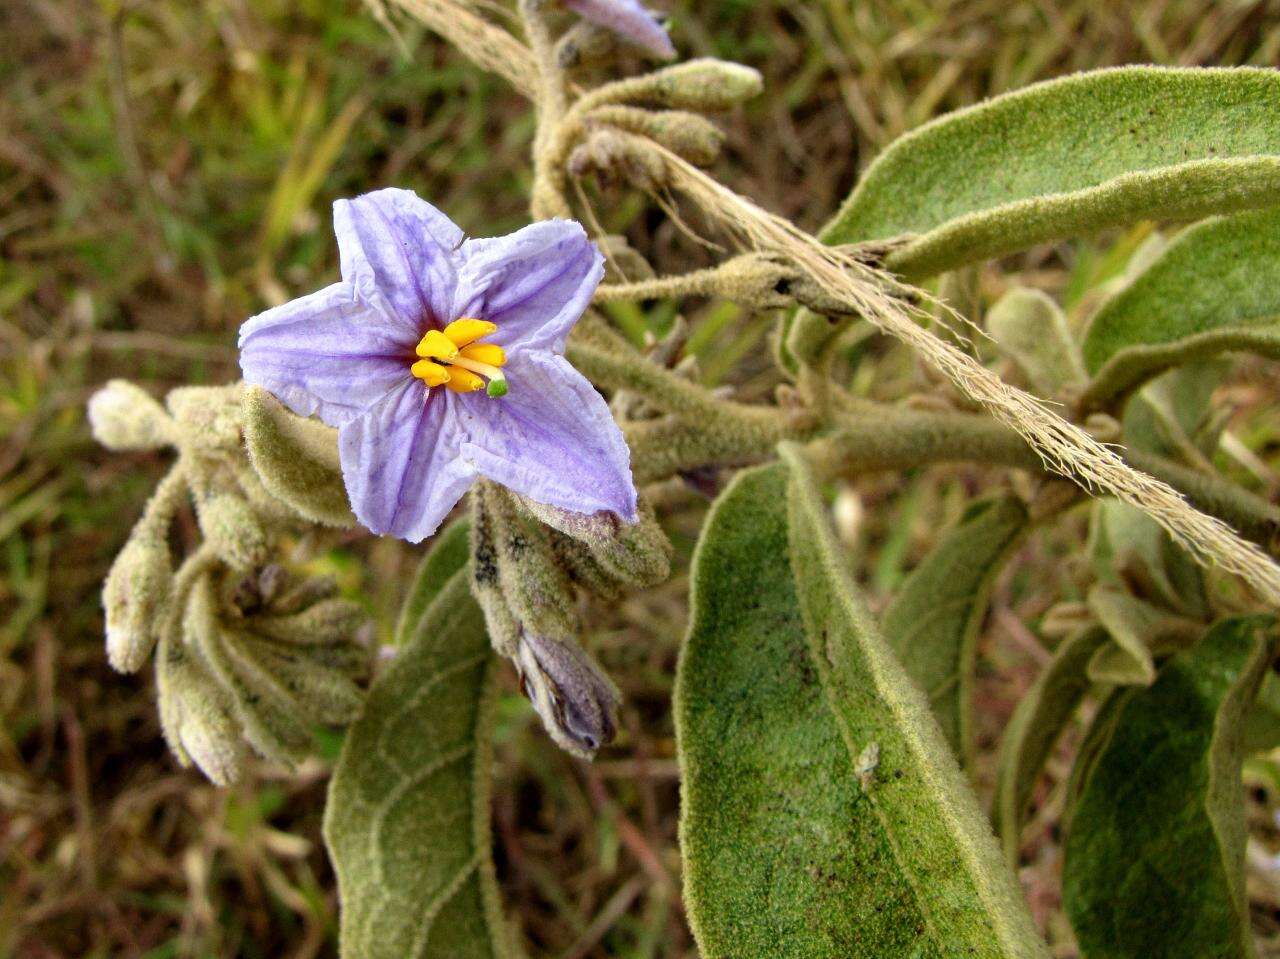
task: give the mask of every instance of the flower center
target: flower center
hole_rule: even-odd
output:
[[[500,368],[507,362],[503,347],[493,344],[476,342],[497,330],[497,325],[488,321],[472,318],[461,318],[450,323],[442,330],[428,330],[414,350],[419,359],[411,365],[411,373],[430,387],[443,385],[454,392],[470,393],[487,386],[487,395],[497,399],[508,392],[506,379]]]

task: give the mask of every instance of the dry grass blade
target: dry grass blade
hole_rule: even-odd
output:
[[[430,29],[441,35],[479,66],[503,77],[531,100],[537,95],[539,85],[537,67],[527,47],[508,33],[461,5],[447,0],[392,0],[396,5]]]
[[[1047,408],[1039,399],[1013,386],[957,348],[935,336],[911,317],[912,307],[884,293],[886,277],[841,249],[827,246],[809,234],[723,186],[675,154],[650,141],[645,148],[660,152],[668,166],[671,183],[745,244],[786,258],[816,283],[827,294],[843,302],[880,329],[912,346],[923,358],[998,419],[1023,436],[1050,468],[1091,491],[1102,490],[1146,512],[1207,565],[1216,565],[1241,577],[1269,603],[1280,603],[1280,568],[1259,548],[1241,539],[1229,526],[1192,508],[1174,488],[1127,465],[1117,453]]]

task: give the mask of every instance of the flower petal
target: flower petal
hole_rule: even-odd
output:
[[[581,513],[612,511],[628,522],[637,521],[637,495],[630,469],[630,452],[606,404],[590,383],[562,357],[539,352],[522,352],[505,370],[511,390],[501,400],[474,393],[453,398],[467,439],[460,452],[478,472],[538,502]]]
[[[616,33],[661,59],[674,59],[676,51],[666,31],[653,15],[637,0],[564,0],[567,6],[584,18]]]
[[[241,367],[245,381],[265,388],[300,415],[318,414],[326,423],[339,427],[360,414],[408,377],[407,356],[411,358],[415,340],[413,331],[358,302],[349,283],[338,283],[259,314],[241,326],[239,340]]]
[[[454,409],[441,389],[426,390],[418,380],[409,380],[360,417],[346,424],[339,433],[339,450],[343,475],[351,505],[359,521],[376,534],[388,534],[416,543],[433,534],[476,477],[475,471],[459,453],[463,440]]]
[[[499,330],[486,339],[509,350],[527,348],[563,352],[566,335],[586,309],[603,274],[603,258],[577,222],[564,220],[551,220],[534,223],[506,237],[469,240],[461,248],[462,262],[459,279],[458,315],[476,317],[496,323]]]
[[[352,284],[361,300],[421,332],[431,325],[442,326],[453,318],[452,311],[457,279],[454,263],[455,252],[465,238],[461,230],[446,215],[408,190],[389,188],[334,203],[334,224],[339,246],[342,278]]]

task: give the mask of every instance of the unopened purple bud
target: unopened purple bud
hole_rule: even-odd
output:
[[[531,633],[523,633],[518,646],[516,664],[520,672],[522,688],[534,706],[548,732],[561,747],[574,754],[589,759],[602,746],[612,741],[616,732],[616,711],[620,698],[612,683],[584,651],[574,642],[549,638]]]

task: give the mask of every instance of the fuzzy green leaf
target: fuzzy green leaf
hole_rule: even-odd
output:
[[[1015,709],[1002,738],[993,813],[1007,860],[1011,867],[1016,866],[1024,817],[1033,788],[1043,766],[1063,730],[1091,685],[1086,673],[1087,664],[1108,637],[1105,631],[1097,627],[1082,629],[1063,640],[1050,661]]]
[[[430,547],[418,567],[397,621],[394,645],[401,646],[407,642],[428,608],[455,573],[466,565],[470,554],[469,519],[462,518],[455,521],[432,538]]]
[[[405,629],[405,643],[370,691],[363,715],[349,730],[329,790],[323,831],[337,873],[341,903],[341,953],[350,959],[400,959],[405,956],[451,959],[498,959],[512,954],[489,853],[489,775],[495,664],[479,609],[470,595],[467,570],[458,567],[441,589],[433,578],[425,581],[439,592],[417,620]],[[447,547],[452,540],[446,536],[444,552],[460,567],[466,560]]]
[[[972,748],[972,688],[976,659],[976,645],[995,578],[1027,527],[1027,511],[1017,496],[1005,495],[974,503],[907,579],[883,616],[883,635],[912,679],[927,696],[935,718],[956,754],[967,762]]]
[[[837,612],[823,619],[831,629],[807,632],[790,554],[817,603],[834,588],[843,596],[848,584],[825,582],[831,571],[814,556],[796,550],[797,538],[824,553],[831,545],[805,515],[788,536],[787,469],[778,464],[740,473],[711,511],[694,559],[691,627],[683,650],[676,692],[676,720],[683,775],[681,839],[685,858],[686,908],[704,957],[841,957],[1044,956],[1010,875],[1004,870],[980,812],[924,702],[873,627]],[[863,672],[863,652],[869,649],[874,668]]]
[[[264,487],[305,519],[330,526],[349,527],[355,523],[343,481],[338,458],[336,431],[317,421],[296,416],[283,407],[271,394],[257,387],[248,387],[243,398],[244,437],[250,460]]]
[[[1086,377],[1077,346],[1062,310],[1055,301],[1041,290],[1015,286],[994,304],[986,316],[987,329],[1001,351],[1015,360],[1022,369],[1033,387],[1045,396],[1059,395],[1066,387],[1082,383]]]
[[[1250,351],[1273,357],[1280,356],[1280,210],[1270,209],[1208,220],[1183,231],[1153,264],[1102,305],[1090,324],[1082,345],[1086,367],[1095,377],[1085,396],[1090,406],[1101,406],[1164,369],[1223,351]]]
[[[1245,756],[1270,751],[1280,745],[1280,678],[1273,672],[1268,672],[1259,690],[1257,698],[1247,720],[1244,732],[1242,749]]]
[[[1280,73],[1262,69],[1185,69],[1124,67],[1076,75],[1037,84],[940,118],[900,138],[875,161],[822,236],[830,244],[883,240],[910,234],[908,242],[888,256],[889,267],[911,278],[933,275],[967,263],[1018,251],[1033,245],[1149,218],[1193,219],[1280,203]]]
[[[1241,732],[1271,656],[1271,617],[1245,617],[1221,621],[1195,646],[1169,659],[1150,688],[1127,689],[1111,697],[1081,750],[1082,771],[1076,780],[1064,861],[1064,901],[1085,958],[1157,956],[1192,959],[1239,959],[1254,956],[1244,891],[1244,826],[1241,777]]]

